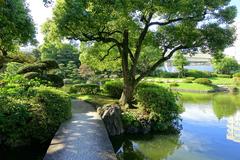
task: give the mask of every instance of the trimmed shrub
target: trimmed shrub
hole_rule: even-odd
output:
[[[54,60],[45,60],[41,61],[42,64],[43,62],[48,70],[55,69],[59,68],[59,67],[58,63]]]
[[[186,75],[188,77],[202,78],[206,78],[215,77],[216,75],[214,73],[205,71],[193,70],[187,70]]]
[[[233,80],[235,85],[240,85],[240,77],[234,77]]]
[[[179,114],[181,113],[182,109],[181,105],[177,105],[177,98],[174,93],[167,89],[163,87],[156,85],[152,84],[149,86],[145,85],[141,86],[141,84],[136,91],[136,93],[135,97],[140,106],[144,108],[145,112],[149,113],[149,121],[151,121],[152,125],[152,129],[156,131],[166,131],[174,129],[175,132],[180,127],[179,122]]]
[[[172,83],[170,83],[169,86],[172,87],[178,87],[180,85],[178,83],[174,82]]]
[[[217,74],[217,77],[222,78],[232,78],[232,76],[231,75],[223,74]]]
[[[197,79],[193,81],[195,83],[208,85],[212,84],[212,81],[207,78],[197,78]]]
[[[123,91],[123,82],[119,81],[107,81],[103,86],[104,92],[106,92],[110,97],[115,98],[120,98]]]
[[[49,81],[51,84],[51,86],[56,87],[60,87],[64,86],[63,78],[57,75],[51,74],[46,74],[44,79],[43,77],[43,80]]]
[[[39,82],[40,80],[42,84],[55,87],[62,87],[64,85],[63,78],[57,75],[51,74],[45,74],[43,75],[37,72],[29,72],[25,74],[24,73],[24,78],[31,79],[39,79]]]
[[[4,74],[11,76],[13,76],[17,74],[18,69],[22,67],[24,65],[22,63],[12,62],[8,63],[7,62],[7,66],[5,71]]]
[[[186,77],[186,80],[189,80],[193,81],[197,78],[193,77]]]
[[[70,87],[70,93],[78,93],[82,94],[95,95],[99,93],[100,91],[100,86],[95,84],[77,84]]]
[[[164,72],[160,72],[160,77],[163,78],[178,78],[179,73],[175,72],[168,72],[162,71]]]
[[[45,63],[38,63],[34,64],[29,64],[24,66],[19,69],[17,73],[20,74],[24,74],[30,72],[36,72],[40,73],[38,72],[42,73],[45,69],[46,71],[47,67]]]
[[[235,77],[239,77],[240,79],[240,72],[238,73],[236,73],[232,76]]]
[[[45,87],[30,88],[28,92],[25,97],[17,98],[13,95],[9,94],[7,96],[1,92],[0,97],[0,136],[2,139],[2,144],[12,147],[23,146],[29,145],[33,143],[42,143],[50,139],[55,133],[61,123],[71,117],[71,102],[69,97],[64,92],[57,90],[53,88]]]
[[[24,73],[24,78],[29,79],[41,78],[40,77],[42,76],[37,72],[29,72],[25,74]]]

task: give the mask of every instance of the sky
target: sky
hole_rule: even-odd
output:
[[[48,8],[44,6],[42,0],[26,0],[26,1],[29,5],[29,9],[31,10],[31,14],[35,24],[36,24],[37,30],[37,39],[41,44],[43,41],[43,36],[40,32],[40,28],[43,23],[47,21],[47,19],[52,17],[52,9],[53,8],[49,7]],[[237,6],[238,12],[238,14],[236,20],[237,32],[237,40],[233,46],[225,50],[225,53],[228,55],[236,57],[236,59],[240,62],[240,0],[232,0],[231,3],[231,5],[233,5]],[[237,53],[238,51],[239,53]]]

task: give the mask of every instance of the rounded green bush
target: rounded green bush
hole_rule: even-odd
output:
[[[69,91],[71,92],[69,93],[78,93],[88,95],[86,94],[91,95],[95,95],[99,93],[100,91],[100,86],[95,84],[78,84],[71,86]]]
[[[47,74],[41,79],[49,82],[50,82],[50,86],[56,87],[60,87],[64,86],[63,78],[57,75],[53,74]]]
[[[179,114],[181,113],[182,109],[181,104],[180,106],[177,102],[177,98],[175,94],[169,90],[163,87],[156,85],[152,84],[148,87],[147,85],[142,86],[140,85],[136,91],[136,93],[135,97],[140,106],[144,108],[147,113],[148,111],[149,115],[149,119],[153,124],[152,126],[154,131],[164,131],[173,129],[180,129],[177,127],[180,127],[178,122],[179,120]]]
[[[36,72],[41,73],[45,70],[47,69],[47,65],[44,63],[38,63],[34,64],[29,64],[24,66],[19,69],[17,73],[20,74],[24,74],[30,72]]]
[[[173,82],[168,85],[171,87],[178,87],[180,85],[178,83],[174,82]]]
[[[216,75],[214,73],[205,71],[193,70],[189,70],[186,72],[186,76],[189,77],[202,78],[206,78],[215,77]]]
[[[107,81],[103,86],[104,90],[110,97],[115,98],[120,98],[123,91],[123,82],[119,81]]]
[[[233,77],[237,77],[240,78],[240,71],[239,73],[235,73],[233,76]]]
[[[189,80],[193,81],[197,78],[193,77],[186,77],[186,80]]]
[[[232,78],[232,76],[231,75],[223,74],[217,74],[217,77],[222,78]]]
[[[27,97],[22,96],[17,98],[14,96],[0,94],[0,136],[2,140],[1,144],[12,147],[31,145],[33,143],[42,143],[50,139],[55,133],[61,123],[71,117],[71,102],[69,96],[63,92],[53,88],[45,87],[39,87],[35,88],[31,88],[28,92],[32,95]]]
[[[195,83],[208,85],[212,84],[212,81],[207,78],[197,78],[197,79],[193,81]]]

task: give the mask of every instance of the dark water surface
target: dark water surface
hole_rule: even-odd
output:
[[[123,139],[123,141],[114,141],[114,146],[120,159],[129,160],[149,160],[221,160],[240,160],[240,96],[228,95],[207,95],[186,94],[182,97],[184,104],[185,112],[181,114],[183,129],[179,135],[150,135],[143,138],[129,137]]]
[[[1,146],[0,149],[0,160],[42,160],[45,155],[46,152],[50,143],[50,139],[49,141],[43,144],[39,145],[31,145],[33,146],[19,148],[11,149]]]

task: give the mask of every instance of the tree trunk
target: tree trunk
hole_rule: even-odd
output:
[[[123,91],[121,97],[119,101],[120,105],[124,105],[128,104],[131,108],[132,107],[134,100],[134,95],[135,85],[133,81],[127,81],[129,82],[124,82],[124,86]]]
[[[135,86],[135,76],[133,72],[129,70],[129,65],[128,61],[129,57],[129,51],[128,47],[129,43],[128,36],[128,30],[125,30],[123,34],[123,38],[121,54],[122,63],[123,75],[124,83],[123,92],[121,97],[119,101],[120,105],[124,105],[129,104],[131,107],[132,105],[134,92]]]

